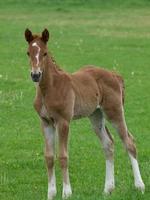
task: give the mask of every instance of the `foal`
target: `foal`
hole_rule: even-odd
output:
[[[30,59],[31,71],[31,77],[34,82],[36,82],[36,95],[34,103],[35,108],[40,117],[45,140],[45,156],[48,172],[48,200],[53,199],[56,194],[56,184],[54,162],[54,153],[55,135],[57,130],[59,141],[59,157],[63,178],[63,188],[62,197],[65,198],[69,197],[72,193],[69,177],[68,164],[68,155],[67,146],[70,120],[74,119],[78,119],[82,117],[88,117],[90,120],[94,130],[101,142],[103,147],[106,159],[106,172],[104,192],[107,193],[111,193],[115,186],[114,175],[113,144],[113,140],[105,124],[104,114],[116,129],[128,153],[130,158],[134,176],[135,186],[143,192],[144,192],[145,187],[140,174],[137,158],[136,148],[132,137],[127,128],[124,115],[123,103],[124,101],[124,86],[122,77],[115,73],[103,69],[90,66],[85,67],[73,74],[69,74],[60,69],[55,63],[52,58],[48,53],[47,45],[46,45],[49,38],[49,33],[47,29],[42,32],[41,36],[32,34],[30,30],[26,29],[25,34],[25,38],[29,45],[27,53]]]

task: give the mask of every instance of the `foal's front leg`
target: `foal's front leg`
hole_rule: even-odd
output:
[[[52,125],[48,125],[42,122],[42,126],[45,140],[45,158],[47,166],[48,178],[48,200],[52,200],[56,195],[57,191],[56,190],[56,180],[55,176],[54,159],[54,153],[55,145],[54,147],[55,141],[55,129]]]
[[[57,127],[59,139],[59,156],[60,164],[62,172],[63,178],[63,187],[62,198],[67,198],[71,196],[72,195],[72,191],[70,183],[69,175],[68,164],[68,151],[67,147],[68,141],[69,125],[69,122],[65,120],[62,119],[58,122]]]

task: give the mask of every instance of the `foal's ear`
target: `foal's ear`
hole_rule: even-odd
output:
[[[34,39],[31,31],[27,28],[27,30],[26,28],[24,35],[25,33],[25,38],[28,43],[29,43]]]
[[[49,31],[47,29],[43,29],[45,30],[42,32],[42,36],[41,39],[45,42],[43,43],[47,43],[47,42],[49,39]]]

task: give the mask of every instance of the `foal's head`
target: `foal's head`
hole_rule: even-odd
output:
[[[41,35],[33,35],[32,32],[28,29],[26,29],[25,32],[25,38],[29,45],[28,47],[27,54],[28,55],[30,59],[31,73],[32,80],[35,82],[39,82],[41,80],[43,71],[44,69],[44,61],[47,56],[47,48],[46,44],[49,38],[49,33],[47,29],[44,30]]]

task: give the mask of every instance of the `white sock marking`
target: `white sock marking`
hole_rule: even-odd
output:
[[[39,64],[39,58],[40,48],[35,41],[32,45],[33,47],[37,47],[38,49],[38,51],[35,57],[36,57],[37,63],[36,65],[38,66]]]
[[[72,191],[70,183],[67,184],[63,182],[63,191],[62,198],[64,199],[70,197],[72,195]]]
[[[47,140],[47,144],[48,142],[50,149],[51,147],[51,151],[52,155],[54,155],[55,141],[55,129],[53,127],[49,126],[45,127],[44,126],[45,139]],[[56,194],[57,193],[56,186],[55,170],[53,166],[52,174],[50,178],[49,176],[48,189],[48,200],[52,200]]]
[[[69,177],[69,172],[67,168],[67,172],[66,176],[67,174],[66,182],[63,181],[63,189],[62,198],[64,199],[70,197],[72,195],[72,191]]]
[[[139,188],[143,193],[145,189],[145,186],[142,179],[139,168],[138,162],[130,153],[129,156],[131,161],[134,177],[135,183],[135,187]]]
[[[114,188],[115,187],[114,182],[114,161],[112,160],[113,161],[109,160],[106,160],[106,170],[105,185],[104,192],[107,193],[113,192],[112,191]]]
[[[53,198],[56,194],[57,193],[56,186],[55,170],[53,167],[53,171],[51,179],[48,183],[48,200],[54,199]]]

